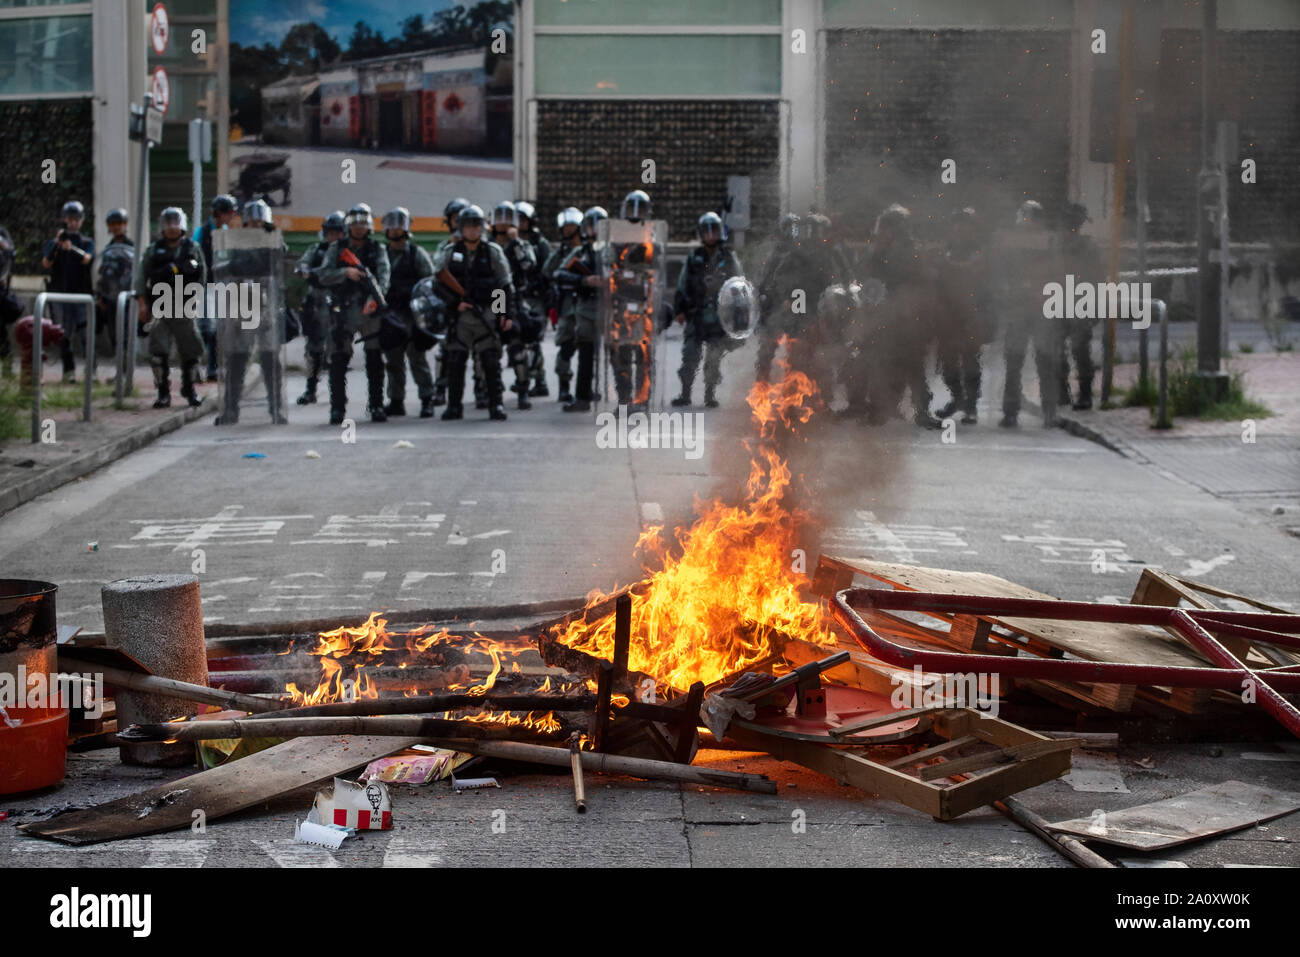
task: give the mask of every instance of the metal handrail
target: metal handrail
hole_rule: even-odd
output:
[[[125,290],[118,293],[116,308],[115,358],[116,362],[115,391],[115,408],[122,409],[125,395],[133,394],[136,340],[136,324],[131,322],[129,334],[127,330],[127,321],[128,313],[135,300],[133,293]]]
[[[1167,429],[1171,427],[1168,414],[1168,378],[1167,369],[1168,347],[1168,329],[1167,304],[1158,298],[1153,304],[1157,311],[1160,331],[1159,346],[1158,393],[1156,429]]]
[[[94,296],[83,293],[40,292],[36,298],[33,311],[32,349],[32,443],[40,443],[41,417],[41,391],[43,371],[43,321],[46,304],[50,302],[70,304],[85,304],[88,308],[85,383],[83,406],[83,421],[91,421],[91,407],[94,378],[93,374],[96,318]]]

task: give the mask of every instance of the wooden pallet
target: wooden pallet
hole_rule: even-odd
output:
[[[1071,769],[1070,753],[1080,739],[1053,739],[972,709],[924,709],[931,729],[942,741],[899,757],[896,748],[840,747],[811,742],[746,721],[733,720],[727,736],[739,744],[809,768],[843,783],[903,804],[944,821],[1055,778]]]
[[[1132,625],[987,616],[936,616],[932,617],[950,622],[948,631],[921,628],[930,643],[985,654],[1004,652],[1033,654],[1059,658],[1067,654],[1084,660],[1140,663],[1158,665],[1202,666],[1203,661],[1195,652],[1161,629]],[[825,599],[852,585],[858,574],[903,590],[1002,597],[1056,600],[1048,595],[989,574],[929,568],[855,558],[821,556],[814,577],[813,591]],[[1194,706],[1194,693],[1179,689],[1162,694],[1130,685],[1025,680],[1016,684],[1033,689],[1056,701],[1063,695],[1101,710],[1129,712],[1140,697],[1157,707],[1179,710]]]

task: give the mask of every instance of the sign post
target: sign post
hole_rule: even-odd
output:
[[[197,224],[202,223],[202,164],[211,160],[212,138],[212,122],[203,118],[196,118],[190,121],[188,142],[189,160],[192,165],[193,176],[192,187],[193,213],[192,223]]]

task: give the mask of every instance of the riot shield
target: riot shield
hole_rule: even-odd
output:
[[[599,397],[623,405],[649,406],[652,400],[663,405],[662,389],[656,387],[664,361],[655,362],[653,352],[656,323],[662,304],[666,302],[664,255],[667,238],[667,224],[663,221],[633,223],[625,220],[602,220],[598,225],[598,251],[601,267],[601,306],[603,357],[600,363]]]
[[[219,374],[219,425],[239,423],[242,412],[252,413],[259,406],[266,410],[270,422],[279,424],[287,421],[284,376],[285,309],[284,297],[286,249],[279,229],[244,228],[213,233],[213,275],[208,294],[208,314],[216,326]],[[254,413],[250,421],[267,421]]]

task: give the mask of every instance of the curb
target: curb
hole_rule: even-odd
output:
[[[1121,440],[1110,436],[1069,416],[1058,412],[1056,418],[1058,427],[1073,435],[1088,440],[1122,456],[1142,464],[1152,464],[1148,458]],[[1040,406],[1026,399],[1022,399],[1022,407],[1041,417],[1042,411]]]
[[[186,408],[163,417],[142,428],[134,429],[114,440],[50,468],[41,474],[0,491],[0,516],[46,493],[78,479],[151,443],[162,436],[215,411],[216,403],[206,402],[197,408]]]

